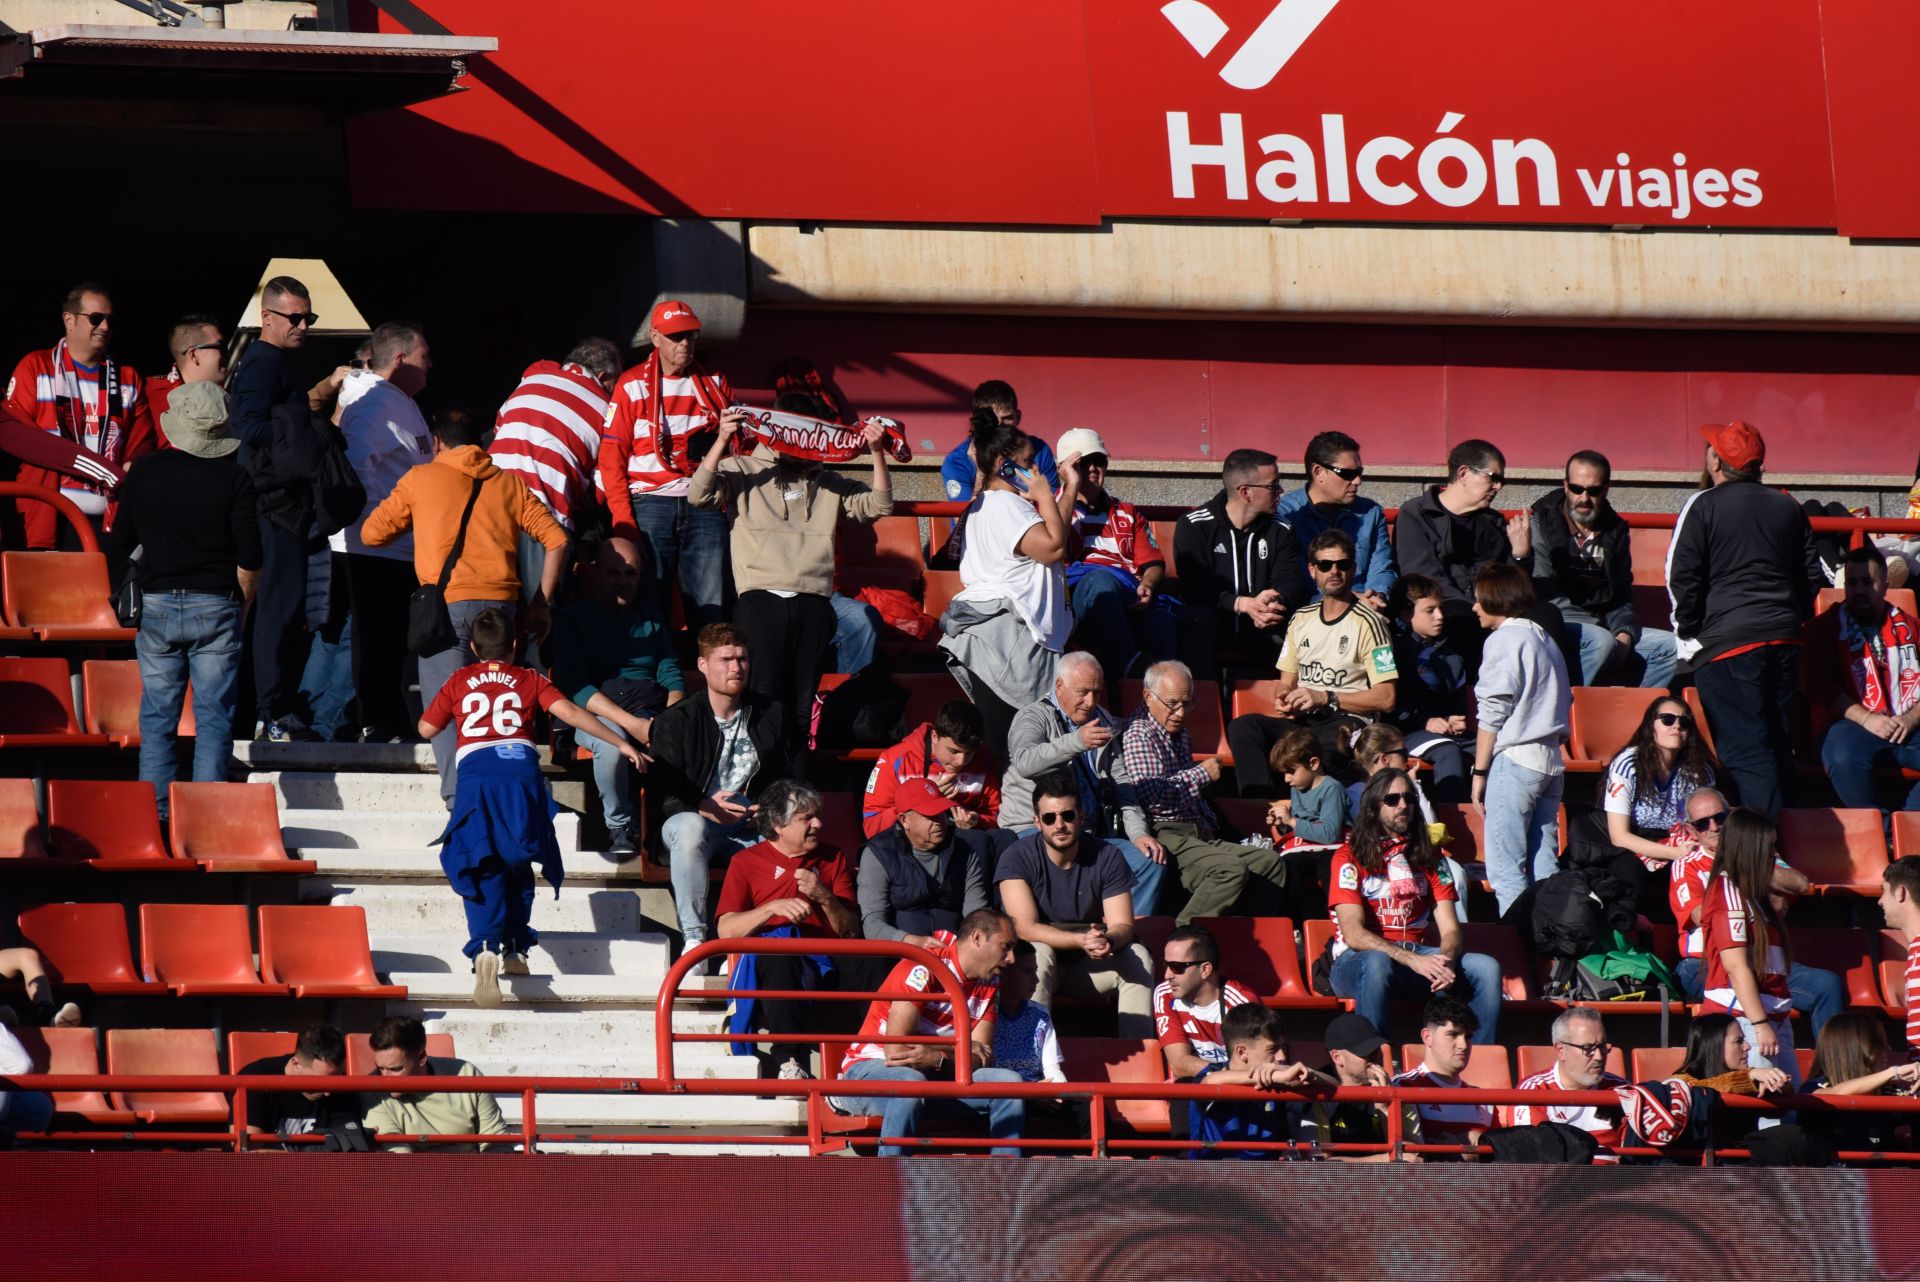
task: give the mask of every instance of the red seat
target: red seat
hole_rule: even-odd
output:
[[[48,822],[55,857],[87,862],[90,867],[105,871],[199,871],[194,861],[172,857],[162,842],[151,785],[142,781],[54,780],[48,783]]]
[[[1513,926],[1499,922],[1467,922],[1461,924],[1464,951],[1484,954],[1493,958],[1502,968],[1504,999],[1510,1002],[1533,1001],[1539,997],[1519,934]]]
[[[1309,986],[1319,959],[1330,950],[1336,929],[1330,919],[1316,918],[1308,920],[1302,925],[1303,945],[1303,975],[1307,977]],[[1350,1007],[1352,1003],[1343,999],[1334,999]]]
[[[285,983],[263,983],[255,967],[247,910],[243,905],[172,904],[145,903],[140,906],[142,968],[148,979],[165,984],[180,996],[284,996],[289,991]]]
[[[1433,808],[1436,820],[1445,826],[1451,839],[1441,847],[1444,854],[1464,865],[1483,861],[1484,820],[1481,814],[1468,806],[1447,803],[1435,802]]]
[[[1660,1080],[1671,1076],[1678,1071],[1685,1060],[1686,1052],[1685,1047],[1644,1047],[1635,1049],[1632,1053],[1633,1080],[1637,1082]]]
[[[936,516],[929,519],[927,540],[922,547],[923,563],[930,568],[940,566],[951,568],[955,562],[945,554],[954,523],[953,517]]]
[[[1920,854],[1920,812],[1904,811],[1894,812],[1892,819],[1892,837],[1893,857],[1897,858],[1912,854]]]
[[[1195,924],[1212,931],[1220,949],[1220,970],[1226,979],[1240,984],[1267,1005],[1282,1008],[1330,1010],[1338,1005],[1338,1000],[1314,995],[1302,975],[1292,919],[1277,917],[1220,917],[1196,919]]]
[[[1907,943],[1896,930],[1884,929],[1880,932],[1879,970],[1880,990],[1886,1009],[1897,1012],[1905,1010],[1905,971],[1908,954]]]
[[[42,832],[33,779],[20,777],[0,779],[0,859],[45,859],[48,855],[48,849]]]
[[[1635,585],[1655,586],[1664,591],[1666,584],[1666,560],[1673,533],[1671,528],[1648,529],[1634,528],[1630,530],[1630,551],[1633,571],[1632,580]]]
[[[1658,698],[1666,697],[1662,691],[1633,688],[1573,687],[1570,729],[1569,765],[1588,771],[1604,770],[1608,761],[1632,740],[1647,707]]]
[[[1216,756],[1223,758],[1223,764],[1231,764],[1232,758],[1221,715],[1221,704],[1218,682],[1197,678],[1193,683],[1192,699],[1184,726],[1196,757]],[[1145,703],[1144,681],[1137,679],[1128,679],[1121,682],[1121,714],[1130,715]]]
[[[836,557],[841,566],[872,567],[898,567],[919,571],[923,563],[918,516],[884,516],[870,523],[841,519],[836,529]]]
[[[405,986],[381,983],[374,971],[364,909],[358,906],[261,905],[259,912],[261,973],[267,982],[289,985],[295,997],[403,999],[408,994]]]
[[[82,734],[73,708],[71,673],[65,661],[58,659],[0,658],[0,748],[106,747],[112,742],[104,736]],[[15,554],[0,554],[0,559]]]
[[[85,660],[82,665],[82,698],[86,732],[104,735],[123,747],[139,746],[140,738],[139,718],[142,690],[138,660]],[[191,683],[188,683],[176,734],[183,738],[195,736]]]
[[[371,1076],[376,1073],[369,1033],[350,1033],[346,1035],[348,1055],[347,1076]],[[426,1049],[429,1056],[439,1058],[454,1058],[456,1054],[452,1035],[445,1033],[427,1033],[426,1038]]]
[[[1522,1045],[1516,1048],[1518,1067],[1518,1080],[1523,1081],[1554,1068],[1556,1057],[1555,1046]],[[1605,1064],[1605,1071],[1626,1077],[1626,1060],[1622,1047],[1614,1046],[1609,1049]]]
[[[1061,1045],[1063,1068],[1070,1082],[1163,1083],[1168,1079],[1162,1048],[1155,1040],[1138,1041],[1122,1038],[1062,1038]],[[1113,1111],[1139,1133],[1164,1136],[1170,1132],[1169,1103],[1164,1100],[1121,1100],[1110,1103]]]
[[[834,581],[835,590],[850,598],[855,598],[863,588],[890,589],[904,592],[918,600],[923,588],[921,573],[917,568],[898,565],[870,566],[842,564],[836,567]]]
[[[290,1055],[296,1047],[298,1034],[288,1032],[250,1031],[228,1031],[227,1036],[227,1060],[229,1072],[237,1074],[245,1066],[259,1059]]]
[[[99,552],[0,552],[0,597],[4,597],[6,619],[13,626],[29,628],[42,641],[131,641],[136,631],[121,626],[113,610],[105,555]]]
[[[22,942],[39,952],[56,986],[85,988],[96,995],[164,995],[166,986],[144,980],[134,966],[124,908],[118,903],[49,903],[19,913],[18,924]]]
[[[1882,952],[1878,932],[1868,929],[1790,927],[1789,932],[1795,962],[1831,971],[1842,976],[1847,988],[1849,1005],[1876,1008],[1883,1006],[1880,967]]]
[[[937,620],[941,617],[952,600],[963,587],[958,571],[927,570],[924,576],[923,610]]]
[[[1279,682],[1275,679],[1243,679],[1234,681],[1231,704],[1231,716],[1237,717],[1251,713],[1274,716],[1275,689]]]
[[[1135,940],[1147,950],[1152,961],[1154,973],[1157,977],[1163,965],[1166,939],[1176,927],[1175,918],[1164,915],[1153,915],[1135,918]]]
[[[1876,809],[1813,808],[1783,810],[1779,822],[1779,854],[1793,867],[1807,876],[1814,884],[1816,894],[1878,897],[1888,860],[1881,812]]]
[[[1498,1045],[1476,1045],[1471,1048],[1469,1061],[1460,1078],[1465,1085],[1481,1089],[1496,1090],[1513,1089],[1514,1081],[1506,1048]],[[1423,1063],[1425,1055],[1424,1043],[1408,1043],[1401,1046],[1401,1066],[1403,1071]]]
[[[195,860],[210,872],[233,873],[264,872],[306,873],[316,870],[313,861],[289,859],[282,840],[274,786],[266,783],[174,782],[170,788],[170,845],[176,857]]]
[[[129,1076],[220,1075],[216,1037],[212,1029],[108,1029],[106,1036],[108,1074]],[[161,1092],[157,1091],[115,1092],[110,1097],[113,1106],[136,1114],[140,1120],[152,1124],[226,1123],[230,1115],[226,1095],[216,1091]]]
[[[95,1029],[71,1027],[23,1028],[15,1033],[29,1055],[35,1072],[81,1076],[99,1075],[100,1069]],[[51,1092],[56,1113],[79,1117],[91,1123],[106,1125],[128,1125],[136,1120],[135,1113],[112,1107],[103,1093],[97,1090],[55,1091]]]
[[[865,845],[862,821],[861,799],[858,795],[840,792],[822,793],[822,822],[821,843],[839,850],[846,858],[850,867],[856,867]]]

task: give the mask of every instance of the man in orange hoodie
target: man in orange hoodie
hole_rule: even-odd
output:
[[[439,583],[470,497],[473,504],[460,554],[446,583],[445,595],[456,636],[454,647],[419,657],[419,684],[423,706],[431,702],[451,675],[467,661],[471,621],[489,608],[519,622],[521,633],[538,641],[550,627],[549,603],[564,570],[567,533],[518,476],[495,466],[482,444],[486,425],[471,415],[443,415],[435,428],[434,460],[411,468],[363,522],[359,538],[370,547],[382,546],[413,530],[414,572],[422,585]],[[547,549],[540,588],[522,610],[518,564],[519,539],[523,532]],[[432,739],[444,798],[450,806],[454,794],[455,726],[450,724]]]

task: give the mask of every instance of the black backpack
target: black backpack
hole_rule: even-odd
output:
[[[1576,959],[1593,954],[1612,941],[1613,934],[1603,902],[1591,886],[1588,872],[1569,868],[1534,886],[1530,924],[1534,947],[1541,954],[1557,958]]]
[[[344,438],[332,423],[319,419],[314,426],[321,439],[312,475],[315,535],[322,538],[344,529],[359,520],[367,504],[367,492],[347,458]]]

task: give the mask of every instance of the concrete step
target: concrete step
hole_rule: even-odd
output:
[[[633,1134],[642,1137],[630,1144],[593,1141],[542,1141],[539,1146],[540,1155],[577,1156],[736,1156],[806,1157],[807,1151],[804,1145],[781,1145],[769,1143],[717,1144],[667,1144],[647,1141],[644,1128],[609,1126],[593,1128],[595,1133],[616,1134]],[[540,1130],[548,1129],[543,1121]]]
[[[300,900],[310,903],[358,904],[366,910],[369,934],[375,937],[426,937],[454,943],[456,953],[468,937],[463,899],[446,883],[346,882],[306,876],[300,883]],[[563,887],[557,898],[544,880],[537,884],[530,922],[537,932],[571,932],[599,936],[637,936],[643,934],[637,893],[630,889],[607,887]]]
[[[289,848],[365,849],[428,848],[444,829],[447,820],[445,810],[349,810],[293,807],[281,809],[283,840]],[[580,823],[578,814],[563,810],[555,819],[556,838],[562,851],[576,850],[579,844]]]
[[[633,1006],[625,1009],[508,1005],[490,1010],[420,1001],[417,997],[390,1005],[391,1012],[419,1017],[430,1031],[452,1034],[458,1054],[490,1072],[503,1063],[540,1061],[560,1075],[651,1075],[654,1071],[655,1016],[652,1010]],[[746,1063],[746,1057],[732,1056],[726,1043],[677,1044],[675,1051],[676,1070],[686,1075],[715,1062]],[[709,1033],[724,1031],[725,1010],[715,1007],[676,1010],[674,1024],[676,1032]]]
[[[282,808],[343,811],[430,811],[444,818],[446,809],[439,792],[437,774],[380,772],[310,771],[256,771],[248,774],[248,782],[273,784]]]
[[[275,771],[354,771],[435,772],[436,767],[430,743],[390,744],[272,743],[263,741],[241,740],[234,743],[234,758],[252,770]],[[547,750],[541,749],[543,763],[547,758]]]
[[[590,1126],[598,1124],[734,1130],[746,1128],[777,1128],[783,1130],[804,1126],[804,1104],[797,1099],[764,1099],[747,1096],[665,1095],[549,1095],[536,1097],[537,1126]],[[522,1099],[516,1095],[502,1095],[496,1098],[503,1117],[510,1127],[518,1127],[522,1120]]]
[[[322,875],[335,881],[392,881],[446,889],[437,847],[383,850],[375,849],[313,847],[294,854],[294,858],[313,859]],[[616,857],[601,852],[567,851],[565,858],[566,886],[570,888],[576,883],[641,885],[644,867],[639,855]]]
[[[650,1000],[670,962],[665,936],[647,933],[615,935],[557,930],[545,933],[529,954],[530,978],[618,977],[637,987],[637,996]],[[372,941],[376,969],[411,972],[423,978],[441,977],[434,988],[443,988],[446,977],[464,983],[470,975],[470,962],[461,951],[466,938],[463,931],[457,935],[441,934],[395,935],[376,933]]]

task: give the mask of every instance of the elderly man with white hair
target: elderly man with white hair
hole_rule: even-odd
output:
[[[1046,771],[1070,767],[1079,789],[1080,831],[1104,838],[1123,855],[1132,874],[1132,897],[1136,915],[1151,915],[1157,905],[1168,853],[1153,835],[1135,794],[1134,781],[1122,756],[1118,723],[1099,703],[1104,677],[1099,661],[1087,651],[1064,654],[1056,665],[1053,692],[1016,712],[1008,733],[999,826],[1024,835],[1035,831],[1033,781]]]
[[[1612,1048],[1607,1041],[1602,1016],[1593,1008],[1570,1007],[1559,1014],[1551,1029],[1555,1060],[1552,1068],[1523,1080],[1516,1089],[1546,1092],[1604,1091],[1627,1085],[1625,1079],[1607,1070],[1606,1064]],[[1575,1127],[1591,1134],[1600,1147],[1595,1163],[1616,1163],[1620,1160],[1614,1151],[1623,1141],[1623,1117],[1619,1109],[1611,1106],[1536,1104],[1513,1105],[1508,1114],[1508,1125],[1523,1126],[1554,1122]]]
[[[1195,694],[1192,672],[1183,662],[1168,660],[1152,664],[1145,673],[1145,704],[1128,719],[1121,732],[1122,757],[1153,835],[1171,856],[1190,898],[1176,920],[1182,926],[1197,918],[1229,914],[1250,887],[1260,893],[1257,897],[1276,900],[1286,871],[1279,853],[1267,845],[1245,846],[1219,837],[1219,823],[1204,790],[1221,779],[1222,765],[1216,757],[1195,761],[1184,723]]]

